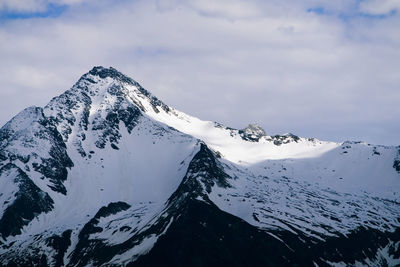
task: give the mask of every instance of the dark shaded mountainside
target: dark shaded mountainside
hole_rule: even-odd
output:
[[[400,170],[400,147],[377,146],[360,142],[334,143],[299,137],[292,134],[269,136],[257,124],[238,130],[210,122],[204,122],[169,107],[143,88],[135,81],[112,68],[94,67],[71,88],[44,107],[29,107],[0,128],[0,266],[306,266],[400,266]]]

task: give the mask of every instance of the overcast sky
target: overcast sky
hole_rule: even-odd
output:
[[[43,106],[53,97],[70,88],[80,77],[95,65],[112,66],[141,83],[144,87],[169,105],[202,119],[216,121],[235,128],[243,128],[249,123],[259,123],[270,135],[290,132],[302,136],[334,141],[359,140],[377,144],[400,145],[400,0],[208,0],[112,0],[0,0],[0,124],[2,125],[25,107],[33,105]]]

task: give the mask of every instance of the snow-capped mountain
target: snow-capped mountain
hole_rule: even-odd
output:
[[[289,134],[269,136],[260,126],[251,124],[244,129],[233,129],[214,122],[204,121],[171,108],[144,89],[135,81],[112,68],[96,67],[81,77],[73,87],[50,101],[45,107],[30,107],[22,111],[0,129],[0,265],[35,266],[158,266],[287,266],[400,265],[400,147],[382,146],[356,142],[333,143]]]

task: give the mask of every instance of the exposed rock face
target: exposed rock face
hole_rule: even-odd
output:
[[[266,136],[264,129],[262,129],[259,125],[255,124],[249,124],[247,127],[241,130],[239,130],[239,132],[243,139],[249,141],[258,142],[262,137]]]
[[[396,156],[393,164],[393,168],[399,173],[400,173],[400,147],[398,147],[398,149],[397,156]]]
[[[15,236],[21,233],[21,229],[31,221],[39,214],[43,212],[49,212],[53,207],[53,201],[46,192],[44,192],[37,187],[27,175],[27,174],[15,165],[10,162],[0,169],[0,175],[3,185],[12,183],[17,187],[12,200],[3,202],[5,207],[0,222],[0,232],[1,236],[5,241],[9,235]]]

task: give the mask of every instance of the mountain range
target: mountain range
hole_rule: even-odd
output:
[[[350,266],[400,266],[400,146],[386,146],[350,141],[340,143],[300,137],[293,134],[269,135],[258,125],[252,124],[243,129],[235,129],[213,122],[201,120],[170,107],[146,90],[138,83],[113,68],[95,67],[80,78],[71,89],[54,98],[45,107],[29,107],[19,113],[0,129],[0,266]]]

